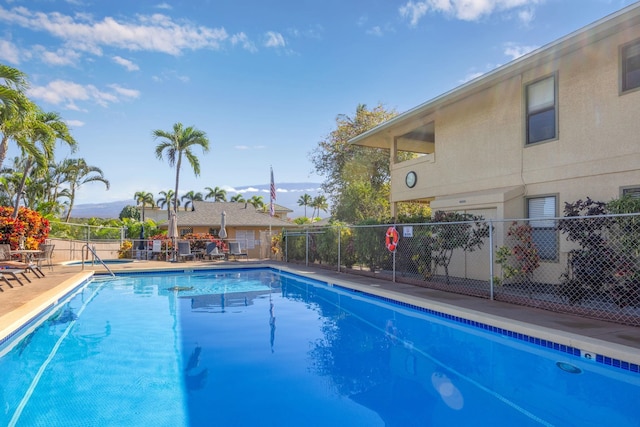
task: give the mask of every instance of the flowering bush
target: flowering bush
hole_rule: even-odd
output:
[[[21,239],[24,239],[25,249],[38,249],[40,244],[45,242],[49,235],[50,229],[50,222],[36,211],[23,207],[19,207],[17,218],[13,219],[14,207],[0,206],[0,243],[5,244],[10,244],[11,249],[17,249]]]

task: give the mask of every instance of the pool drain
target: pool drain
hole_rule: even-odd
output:
[[[569,373],[575,374],[579,374],[583,371],[579,368],[569,363],[563,362],[556,362],[556,366],[565,371]]]

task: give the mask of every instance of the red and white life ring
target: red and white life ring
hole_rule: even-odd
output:
[[[386,246],[389,251],[394,252],[396,251],[399,237],[398,232],[395,227],[392,226],[387,229],[385,239]]]

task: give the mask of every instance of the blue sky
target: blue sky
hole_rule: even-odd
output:
[[[240,1],[188,0],[179,1],[115,0],[0,0],[0,61],[27,73],[30,83],[29,96],[45,111],[57,111],[68,122],[80,148],[73,156],[85,158],[90,165],[100,167],[111,184],[109,192],[97,184],[81,187],[76,203],[93,203],[132,199],[135,191],[157,192],[174,188],[175,170],[154,156],[153,129],[171,130],[176,121],[206,131],[212,148],[206,156],[196,149],[203,168],[198,178],[189,167],[182,168],[180,191],[204,191],[204,187],[224,187],[230,192],[245,185],[268,184],[271,165],[277,182],[322,182],[323,178],[314,174],[309,154],[334,128],[337,114],[353,115],[358,104],[377,105],[403,112],[635,2],[616,0],[350,0]],[[68,155],[62,148],[56,152],[58,160]]]

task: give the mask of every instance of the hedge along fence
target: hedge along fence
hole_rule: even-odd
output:
[[[343,272],[365,275],[450,292],[474,296],[640,326],[640,214],[628,214],[529,219],[450,221],[395,225],[400,235],[396,252],[390,252],[385,245],[388,224],[315,228],[294,232],[285,232],[282,241],[284,259],[289,262],[304,262]]]

